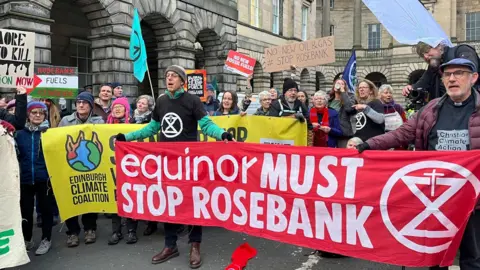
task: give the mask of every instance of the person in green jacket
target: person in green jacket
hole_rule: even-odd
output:
[[[197,142],[197,127],[199,126],[203,133],[210,137],[225,141],[235,141],[232,135],[216,125],[209,117],[202,103],[198,97],[184,91],[184,84],[187,80],[187,76],[184,68],[180,66],[174,65],[166,69],[165,74],[167,89],[166,94],[158,97],[152,114],[152,118],[149,124],[141,129],[127,134],[117,134],[116,141],[132,141],[147,138],[156,134],[160,131],[160,142]],[[164,223],[165,235],[165,246],[163,250],[152,258],[152,264],[162,263],[180,255],[176,243],[178,237],[177,232],[182,225]],[[202,237],[202,226],[192,226],[188,241],[192,244],[190,252],[190,267],[194,269],[200,267],[202,263],[200,252],[200,244]]]

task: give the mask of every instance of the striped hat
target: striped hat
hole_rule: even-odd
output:
[[[27,108],[27,113],[30,114],[30,112],[34,109],[41,109],[45,111],[47,111],[47,106],[42,102],[36,101],[32,101],[28,103]]]

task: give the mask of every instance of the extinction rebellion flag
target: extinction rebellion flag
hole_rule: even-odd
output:
[[[350,92],[354,93],[355,92],[355,88],[357,81],[357,77],[356,75],[357,71],[356,66],[357,61],[356,60],[356,54],[355,50],[352,50],[352,54],[344,69],[342,77],[347,83]]]

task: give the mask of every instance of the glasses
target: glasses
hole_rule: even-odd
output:
[[[41,111],[31,111],[30,114],[36,116],[34,115],[38,116],[42,116],[45,115],[45,112]]]
[[[445,79],[448,79],[453,75],[455,79],[461,79],[466,73],[471,74],[473,73],[469,71],[460,70],[458,70],[454,72],[444,72],[442,76],[444,80]]]
[[[166,76],[166,78],[172,77],[173,78],[177,78],[180,76],[178,74],[174,73],[167,73]]]
[[[81,104],[85,105],[87,105],[90,104],[86,101],[82,100],[77,100],[76,103],[76,105],[83,105]]]
[[[359,89],[369,89],[369,87],[359,87]]]

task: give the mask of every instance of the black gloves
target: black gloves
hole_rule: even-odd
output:
[[[221,135],[223,136],[221,137],[224,142],[224,140],[233,141],[233,137],[231,133],[227,132],[225,132]]]
[[[295,118],[301,122],[302,123],[306,122],[305,121],[305,118],[303,114],[299,112],[295,114]]]
[[[126,138],[124,134],[120,133],[118,135],[117,133],[116,140],[117,141],[126,141]]]
[[[370,145],[369,147],[368,143],[364,142],[364,143],[357,145],[356,147],[359,153],[361,153],[366,150],[369,150],[370,149]]]

